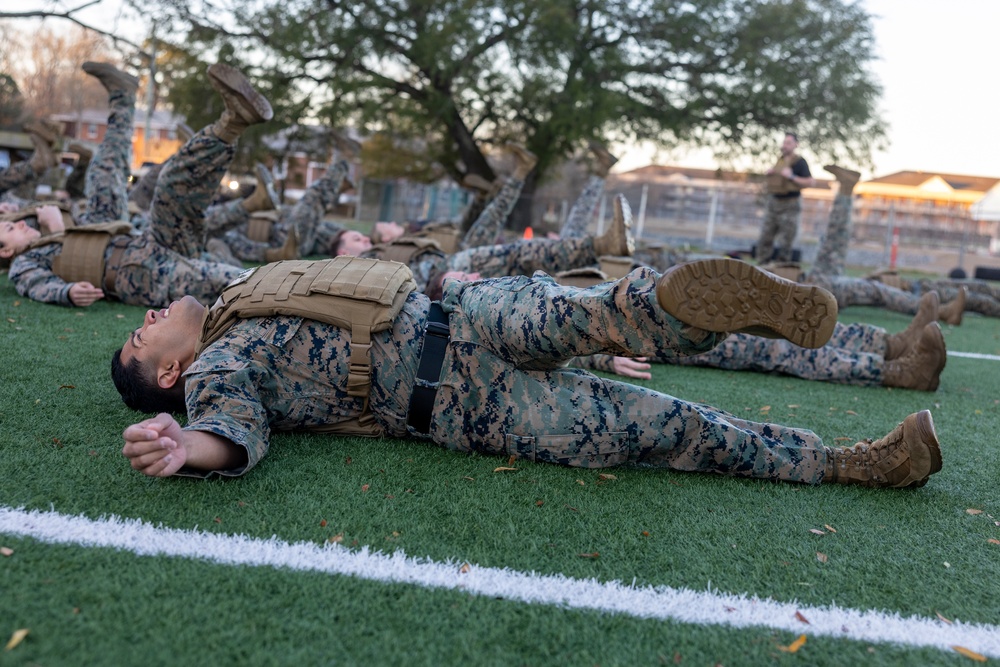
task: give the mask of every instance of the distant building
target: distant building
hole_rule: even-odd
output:
[[[132,150],[131,170],[136,171],[144,164],[155,164],[164,162],[179,149],[182,143],[177,134],[177,127],[185,118],[164,110],[155,110],[149,122],[150,137],[147,142],[146,134],[147,115],[145,109],[135,109]],[[85,109],[78,113],[52,114],[51,119],[62,123],[65,135],[69,141],[77,141],[85,144],[94,149],[103,139],[107,130],[108,110],[100,109]]]

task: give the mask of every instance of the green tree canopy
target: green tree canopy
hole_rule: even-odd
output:
[[[459,178],[467,172],[493,177],[480,145],[518,140],[539,156],[538,176],[576,150],[588,139],[622,142],[652,140],[663,146],[709,145],[721,159],[761,154],[768,163],[775,152],[779,130],[792,129],[821,158],[866,165],[885,133],[876,108],[881,88],[867,67],[874,57],[871,17],[851,0],[364,0],[228,0],[210,5],[181,0],[148,0],[145,12],[174,20],[186,30],[185,46],[205,61],[222,57],[248,69],[269,93],[282,122],[319,121],[335,125],[351,122],[370,132],[392,133],[404,139],[419,137],[444,170]]]

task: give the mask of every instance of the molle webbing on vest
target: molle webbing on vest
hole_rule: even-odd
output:
[[[370,353],[372,333],[389,329],[408,296],[416,287],[409,268],[401,264],[361,258],[343,256],[321,261],[291,260],[273,263],[249,270],[226,288],[207,314],[197,349],[198,353],[220,338],[237,319],[278,315],[297,316],[332,324],[350,331],[350,356],[347,392],[350,396],[366,398],[369,393],[371,364]]]
[[[431,239],[412,237],[404,237],[390,243],[379,244],[373,247],[369,252],[377,256],[379,260],[398,262],[407,265],[417,257],[425,253],[434,251],[441,252],[441,248],[437,242]]]
[[[247,227],[247,237],[254,241],[265,243],[270,243],[273,226],[279,217],[276,211],[266,211],[264,212],[256,212],[250,215]]]
[[[802,188],[791,180],[781,175],[780,171],[787,167],[791,167],[801,159],[798,154],[794,153],[788,156],[781,156],[773,168],[776,172],[768,175],[766,180],[768,193],[775,195],[785,195],[800,191]]]
[[[114,236],[128,235],[132,228],[128,223],[118,222],[70,228],[61,236],[62,250],[53,260],[52,269],[54,273],[67,283],[86,282],[98,288],[104,286],[105,266],[105,252]]]

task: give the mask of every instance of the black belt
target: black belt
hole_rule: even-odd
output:
[[[407,425],[423,435],[429,433],[433,406],[440,378],[444,357],[450,337],[449,316],[443,310],[439,302],[433,301],[429,309],[417,373],[416,383],[411,394],[407,416]],[[432,384],[423,385],[421,381]]]
[[[118,236],[111,241],[112,250],[105,265],[105,267],[102,287],[106,297],[116,297],[115,284],[118,271],[120,267],[122,257],[131,237],[127,236]]]

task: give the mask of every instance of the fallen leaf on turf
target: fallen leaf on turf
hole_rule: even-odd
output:
[[[993,544],[1000,545],[1000,540],[999,540],[991,538],[989,540],[988,538],[988,543]]]
[[[787,405],[787,408],[791,409],[795,409],[800,407],[800,405],[796,404],[791,404]]]
[[[822,536],[827,534],[823,531],[818,529],[809,529],[809,533],[810,532],[814,534]]]
[[[11,556],[14,552],[13,550],[7,547],[0,547],[0,555],[7,557]]]
[[[826,563],[828,560],[828,556],[824,553],[820,552],[816,552],[817,560],[822,563]]]
[[[475,481],[474,478],[467,476],[463,476],[463,479],[470,481]]]
[[[58,388],[61,390],[62,389],[73,389],[77,388],[73,385],[62,385]]]
[[[577,483],[582,486],[586,485],[585,484],[585,482],[583,480],[577,479],[576,482]]]
[[[828,524],[824,524],[824,526],[828,531],[832,533],[836,533],[838,531]]]
[[[759,411],[762,413],[766,413],[770,411],[771,410],[771,406],[770,405],[766,405],[761,407]]]
[[[508,466],[513,466],[513,465],[517,458],[516,455],[510,455],[509,459],[508,460]]]
[[[643,531],[642,530],[641,535],[645,537],[649,537],[650,535],[649,531]]]
[[[837,437],[833,439],[835,442],[840,441],[851,441],[854,439],[850,437]]]
[[[116,318],[119,319],[124,319],[125,317],[124,315],[119,313],[120,314],[116,314]]]
[[[946,568],[950,568],[951,566],[949,562],[943,562],[943,566]]]
[[[568,505],[563,505],[567,508],[572,511],[577,512],[579,511],[578,508],[571,506],[567,504]]]
[[[680,664],[682,660],[682,657],[680,653],[675,653],[673,657],[673,660],[674,664]]]
[[[16,319],[7,317],[7,321],[10,323],[16,323]]]
[[[345,465],[351,465],[352,461],[352,458],[348,456],[345,460]]]
[[[327,525],[327,521],[324,519],[322,519],[319,524],[321,528],[322,527],[326,527]]]
[[[617,478],[616,476],[612,474],[602,473],[600,474],[599,475],[599,479],[604,480],[616,480]]]
[[[459,573],[465,574],[470,572],[471,570],[469,563],[463,563],[459,570]]]
[[[591,559],[600,557],[598,552],[593,552],[591,553],[584,553],[578,554],[580,557],[585,558],[591,558]]]
[[[858,413],[852,410],[846,410],[845,413],[851,415],[857,416],[858,414]]]
[[[807,624],[811,624],[808,620],[801,612],[797,611],[796,610],[795,617],[796,619],[801,622]]]
[[[938,612],[935,612],[938,618],[942,621],[948,624],[952,624],[952,621],[948,619]]]
[[[501,472],[517,471],[517,468],[511,467],[506,467],[500,466],[502,467],[498,467],[493,470],[494,473]]]
[[[984,510],[969,508],[971,509],[966,509],[966,513],[971,515],[975,515],[982,514]]]
[[[11,650],[21,643],[31,630],[24,628],[17,630],[14,632],[6,645],[5,650]]]
[[[793,642],[787,647],[779,645],[776,647],[780,650],[785,652],[794,653],[798,651],[806,642],[806,635],[801,635]]]
[[[362,484],[361,490],[362,492],[366,492],[369,490],[370,486],[369,484],[364,484],[363,486]]]
[[[343,538],[343,534],[341,533],[330,537],[328,541],[332,543],[338,543],[342,542]]]
[[[957,652],[965,657],[978,662],[986,662],[987,658],[983,655],[961,646],[955,645],[951,647]]]

